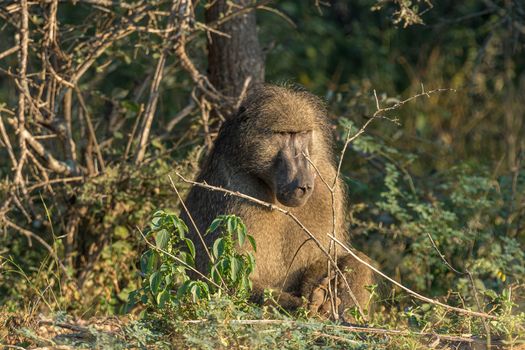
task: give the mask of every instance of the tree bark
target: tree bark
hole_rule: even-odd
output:
[[[256,23],[255,9],[229,19],[219,26],[217,30],[230,36],[228,37],[211,32],[208,41],[208,74],[210,82],[224,95],[237,98],[243,91],[246,80],[250,79],[249,87],[255,84],[264,82],[264,57],[258,41]],[[210,24],[226,15],[234,13],[241,9],[254,4],[254,0],[210,0],[211,5],[207,10],[205,15],[207,24]]]

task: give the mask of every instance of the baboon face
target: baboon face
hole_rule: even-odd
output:
[[[312,131],[303,131],[301,132],[283,132],[275,133],[275,140],[278,150],[275,155],[272,168],[272,176],[268,179],[270,187],[273,189],[276,199],[285,206],[294,207],[298,207],[304,205],[314,190],[315,170],[309,160],[309,150],[312,140]]]
[[[313,193],[317,171],[314,165],[319,157],[324,144],[322,125],[325,115],[320,103],[310,94],[277,87],[266,87],[253,94],[246,100],[241,108],[236,120],[239,129],[230,136],[241,138],[237,148],[232,148],[236,159],[242,159],[239,165],[264,182],[275,200],[288,207],[299,207],[304,205]]]

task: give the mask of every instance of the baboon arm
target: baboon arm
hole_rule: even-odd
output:
[[[303,305],[303,300],[299,297],[285,291],[273,290],[272,297],[273,295],[273,299],[264,300],[264,289],[256,284],[255,283],[252,293],[252,300],[257,303],[262,305],[266,305],[279,306],[286,309],[296,309]]]

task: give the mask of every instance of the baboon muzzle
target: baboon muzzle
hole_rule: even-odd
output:
[[[279,202],[286,206],[293,207],[299,207],[306,203],[313,191],[315,178],[315,170],[303,152],[299,153],[292,147],[286,149],[281,152],[276,173],[277,175],[276,197]]]

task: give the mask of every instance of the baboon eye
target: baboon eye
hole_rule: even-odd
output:
[[[282,135],[304,135],[309,133],[311,131],[307,130],[305,131],[299,131],[295,132],[287,131],[276,132],[277,134]]]

